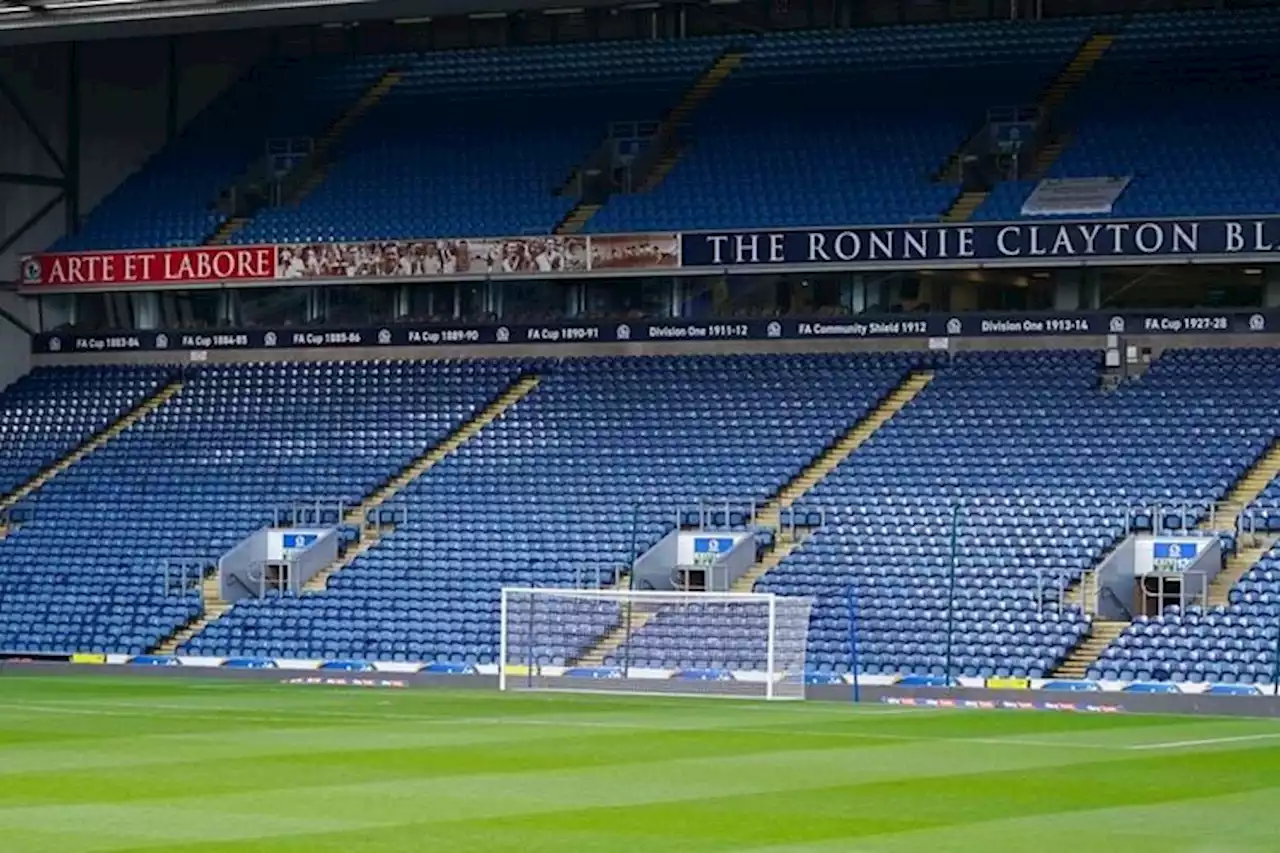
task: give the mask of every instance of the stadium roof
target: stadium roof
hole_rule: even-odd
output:
[[[216,29],[238,29],[269,26],[285,26],[361,20],[400,19],[565,7],[564,0],[365,0],[0,0],[0,45],[158,35]],[[617,4],[606,0],[574,0],[573,6],[609,6]]]

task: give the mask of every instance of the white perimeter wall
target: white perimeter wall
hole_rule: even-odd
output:
[[[165,143],[167,123],[169,38],[85,42],[78,45],[81,108],[80,211],[82,218],[127,175],[135,171]],[[268,52],[267,32],[204,33],[175,37],[178,128],[182,126]],[[0,75],[14,89],[59,156],[66,156],[67,138],[68,45],[58,44],[8,48],[0,53]],[[56,167],[5,99],[0,98],[0,171],[58,175]],[[18,255],[45,249],[64,233],[66,210],[60,205],[0,258],[0,282],[18,281]],[[0,235],[7,235],[57,193],[49,188],[0,184]]]

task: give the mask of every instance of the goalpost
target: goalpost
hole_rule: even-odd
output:
[[[679,592],[597,589],[506,587],[501,591],[499,664],[501,690],[550,690],[726,696],[773,699],[804,699],[805,669],[811,599],[763,593]]]

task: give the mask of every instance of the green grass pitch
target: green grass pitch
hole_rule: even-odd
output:
[[[1215,853],[1280,851],[1280,721],[1023,712],[930,710],[817,703],[752,703],[726,700],[350,689],[204,680],[0,676],[0,852],[87,853],[94,851],[265,851],[298,853],[412,851],[671,853],[675,851],[758,851],[762,853],[1005,853]]]

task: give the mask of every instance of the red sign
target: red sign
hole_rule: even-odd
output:
[[[30,257],[23,261],[23,286],[70,287],[100,285],[138,285],[259,281],[275,279],[277,274],[277,252],[275,246],[220,246],[154,250],[46,254]]]

